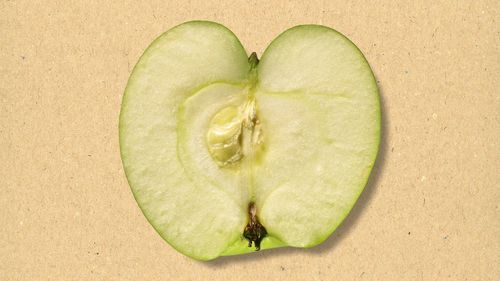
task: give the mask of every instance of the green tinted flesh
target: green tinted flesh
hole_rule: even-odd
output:
[[[120,119],[120,141],[122,158],[126,174],[135,197],[145,216],[164,239],[180,252],[196,259],[207,260],[223,255],[233,255],[255,251],[243,236],[243,231],[249,222],[248,207],[250,202],[255,203],[256,215],[268,232],[260,245],[263,250],[285,246],[310,247],[323,242],[342,221],[353,206],[365,185],[377,154],[380,132],[380,113],[378,91],[370,68],[361,53],[348,39],[331,29],[320,26],[300,26],[288,30],[275,39],[264,53],[260,62],[250,60],[237,38],[226,28],[212,22],[189,22],[174,28],[161,36],[146,50],[131,75],[123,101]]]

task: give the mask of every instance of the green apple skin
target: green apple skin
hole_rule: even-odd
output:
[[[125,172],[135,198],[145,216],[160,236],[179,252],[198,260],[209,260],[222,256],[255,252],[241,233],[248,221],[247,204],[253,200],[258,208],[257,216],[269,233],[261,242],[261,250],[287,246],[308,248],[320,244],[330,236],[348,214],[366,185],[379,148],[381,123],[380,100],[375,78],[361,51],[347,38],[331,28],[317,25],[303,25],[294,27],[282,33],[269,45],[253,73],[246,51],[233,33],[222,25],[206,21],[192,21],[176,26],[159,37],[148,47],[133,70],[123,97],[119,128],[121,155]],[[254,166],[240,166],[250,170],[251,188],[242,183],[240,173],[219,167],[210,161],[208,152],[201,141],[210,117],[224,105],[240,102],[241,97],[250,87],[254,92],[262,119],[266,152],[256,160]],[[251,72],[257,79],[248,79]]]

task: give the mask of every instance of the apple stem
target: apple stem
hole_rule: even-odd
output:
[[[259,62],[258,56],[257,56],[256,52],[252,52],[248,59],[248,61],[251,67],[251,69],[255,69],[257,65]]]
[[[256,213],[256,208],[254,202],[250,202],[249,207],[249,222],[244,230],[243,235],[249,242],[249,247],[252,247],[252,242],[255,246],[256,251],[260,251],[260,245],[262,240],[267,234],[267,232],[263,225],[259,223]]]
[[[249,95],[249,96],[253,96],[255,91],[255,89],[257,82],[257,65],[259,64],[259,60],[257,55],[255,51],[249,56],[248,60],[250,67],[250,69],[248,75]]]

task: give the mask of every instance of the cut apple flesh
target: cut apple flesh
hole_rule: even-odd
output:
[[[210,22],[188,22],[172,29],[161,36],[146,50],[131,75],[123,100],[120,121],[120,139],[122,159],[127,177],[137,202],[150,222],[162,237],[180,252],[197,259],[208,260],[221,255],[231,255],[254,251],[257,246],[264,249],[286,246],[311,247],[324,241],[342,221],[353,206],[366,183],[377,153],[380,134],[380,112],[378,90],[370,68],[360,51],[346,38],[332,29],[320,26],[299,26],[288,30],[275,39],[264,53],[260,62],[253,55],[250,60],[237,38],[226,27]],[[262,234],[258,241],[249,238],[251,231]]]

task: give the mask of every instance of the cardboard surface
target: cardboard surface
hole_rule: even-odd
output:
[[[0,214],[0,280],[483,280],[500,280],[499,202],[500,162],[499,1],[407,1],[373,1],[369,4],[346,1],[226,1],[4,1],[0,2]],[[120,160],[117,128],[121,97],[132,68],[151,41],[172,26],[191,19],[208,19],[223,23],[237,34],[249,52],[256,51],[260,54],[272,39],[287,28],[304,23],[319,23],[335,28],[353,40],[365,54],[377,76],[383,100],[383,140],[380,155],[368,186],[352,213],[332,237],[321,246],[309,250],[283,249],[236,257],[223,258],[207,263],[194,261],[178,253],[160,238],[142,215],[128,187]]]

